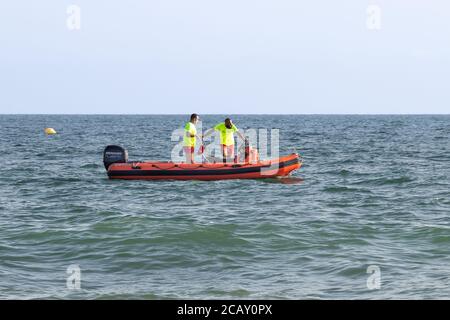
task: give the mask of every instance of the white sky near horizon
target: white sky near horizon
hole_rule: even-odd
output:
[[[87,0],[46,0],[42,1],[2,0],[0,6],[0,114],[22,113],[87,114],[240,114],[448,114],[450,110],[450,4],[449,0],[326,0],[307,1],[291,0]],[[371,30],[366,26],[368,5],[378,5],[381,10],[381,30]],[[69,30],[66,24],[68,18],[67,7],[72,4],[81,7],[81,30]]]

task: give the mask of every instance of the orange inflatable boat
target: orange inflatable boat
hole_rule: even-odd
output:
[[[103,160],[108,175],[110,179],[133,179],[156,180],[166,179],[181,180],[210,180],[233,179],[247,179],[270,178],[287,176],[293,171],[300,168],[302,163],[300,156],[295,153],[280,158],[261,161],[254,163],[198,163],[192,164],[156,161],[136,161],[132,162],[128,161],[128,154],[126,150],[119,146],[110,145],[105,148]]]

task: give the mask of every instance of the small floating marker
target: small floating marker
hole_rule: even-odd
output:
[[[52,128],[47,128],[44,130],[47,135],[51,135],[56,134],[56,131]]]

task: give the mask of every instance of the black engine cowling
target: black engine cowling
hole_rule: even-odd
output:
[[[109,166],[114,163],[124,163],[128,162],[128,154],[127,150],[119,146],[115,145],[110,145],[105,148],[103,155],[103,159],[104,165],[106,170],[108,170]]]

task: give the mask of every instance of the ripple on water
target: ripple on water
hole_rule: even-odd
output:
[[[259,299],[318,299],[437,298],[450,296],[450,285],[441,272],[447,268],[450,237],[448,214],[450,207],[449,186],[450,116],[236,116],[236,122],[251,128],[265,128],[269,120],[280,127],[280,153],[287,154],[295,147],[304,158],[304,166],[290,178],[255,181],[108,181],[102,162],[102,149],[109,144],[120,144],[128,148],[131,160],[140,158],[166,160],[174,143],[169,139],[172,128],[180,127],[186,120],[183,116],[4,116],[0,117],[0,127],[9,128],[0,138],[0,163],[0,257],[0,298],[105,299],[174,299],[178,298]],[[71,263],[79,265],[82,272],[82,290],[76,293],[65,290],[66,270]],[[382,273],[382,290],[367,291],[367,265],[378,265]],[[56,127],[60,135],[46,138],[42,133],[43,123]],[[223,116],[205,115],[203,120],[208,126],[223,120]],[[413,153],[420,147],[421,155]]]

